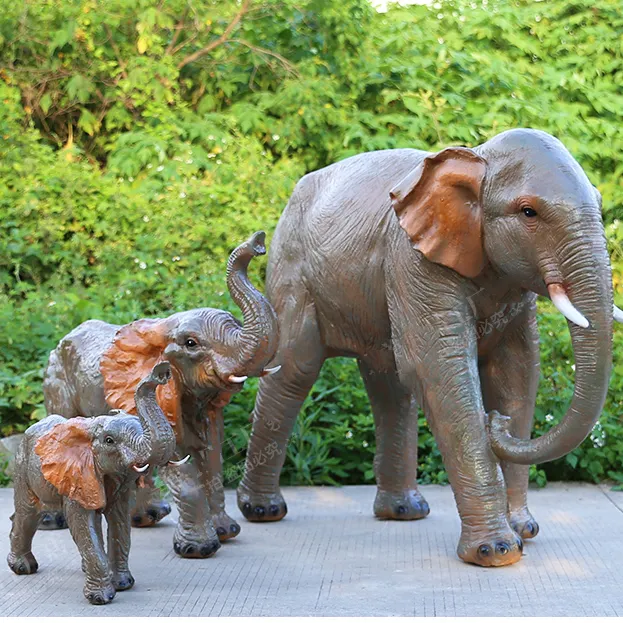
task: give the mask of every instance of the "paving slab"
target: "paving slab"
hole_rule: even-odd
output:
[[[132,590],[118,594],[109,606],[90,606],[82,596],[83,577],[79,556],[68,531],[38,532],[32,549],[41,566],[35,576],[15,576],[3,562],[8,552],[9,517],[13,509],[12,489],[0,489],[0,615],[13,616],[325,616],[623,616],[623,494],[593,485],[552,483],[542,490],[530,490],[530,507],[542,529],[537,538],[526,543],[522,561],[510,567],[485,569],[460,562],[455,553],[460,526],[450,487],[426,486],[421,488],[432,509],[429,518],[413,522],[380,521],[371,516],[375,489],[371,486],[284,488],[290,514],[279,523],[250,524],[242,518],[236,506],[234,491],[227,491],[227,511],[241,522],[242,532],[236,539],[224,544],[213,558],[205,560],[181,560],[172,550],[175,513],[153,528],[132,529],[131,568],[137,583]]]

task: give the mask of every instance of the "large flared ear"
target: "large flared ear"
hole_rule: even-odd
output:
[[[105,493],[103,483],[96,471],[89,424],[87,418],[73,418],[55,426],[47,433],[38,439],[35,445],[35,452],[40,458],[44,478],[57,489],[60,494],[77,502],[86,509],[94,510],[103,508],[106,503]]]
[[[475,277],[480,273],[485,264],[482,234],[482,220],[481,190],[486,171],[486,161],[469,148],[452,147],[427,157],[397,185],[390,192],[392,203],[401,225],[419,251],[429,260],[448,267],[466,277]]]
[[[169,342],[166,320],[157,319],[143,319],[124,326],[119,329],[110,347],[104,354],[100,363],[100,371],[103,377],[105,398],[111,408],[121,409],[132,414],[136,414],[136,408],[134,394],[138,385],[142,379],[148,376],[155,365],[164,359],[163,353]],[[175,428],[181,415],[181,378],[173,365],[171,365],[172,377],[168,384],[158,386],[156,393],[158,403],[176,432],[181,432]]]

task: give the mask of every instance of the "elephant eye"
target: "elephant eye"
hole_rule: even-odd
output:
[[[109,436],[106,436],[104,440],[105,444],[111,445],[115,443],[115,442],[114,438],[108,435]]]
[[[537,216],[537,213],[533,208],[529,207],[525,207],[521,209],[523,213],[526,217],[532,218]]]
[[[198,345],[197,341],[191,338],[187,338],[185,342],[185,346],[189,348],[194,348]]]

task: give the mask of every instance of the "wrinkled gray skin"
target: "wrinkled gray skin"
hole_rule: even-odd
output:
[[[81,554],[83,570],[86,576],[84,594],[88,601],[96,605],[108,603],[114,598],[115,592],[130,589],[135,583],[128,566],[128,558],[130,547],[130,523],[129,504],[131,492],[140,474],[132,467],[165,465],[173,455],[175,448],[174,432],[154,398],[157,385],[166,383],[170,377],[169,363],[163,362],[156,366],[148,378],[144,379],[137,389],[136,398],[138,417],[117,410],[88,420],[89,431],[95,460],[96,473],[103,482],[106,496],[105,506],[99,510],[89,510],[76,501],[60,495],[56,488],[44,478],[41,468],[41,460],[33,449],[40,438],[57,426],[63,427],[71,424],[63,416],[51,415],[27,429],[17,453],[14,482],[15,509],[10,537],[11,546],[7,560],[10,568],[17,574],[31,574],[37,572],[38,564],[31,550],[33,537],[37,528],[42,505],[52,509],[63,509],[72,536]],[[107,556],[102,534],[102,514],[106,517],[108,528]]]
[[[606,247],[599,194],[562,143],[544,132],[520,129],[502,133],[466,154],[487,167],[472,209],[481,209],[485,267],[471,279],[426,258],[403,229],[390,200],[390,191],[433,155],[423,151],[400,149],[361,154],[305,176],[297,185],[279,223],[271,245],[266,292],[277,313],[282,333],[275,360],[282,364],[281,372],[260,382],[244,478],[238,490],[238,507],[252,521],[280,520],[288,511],[278,485],[286,447],[297,413],[327,357],[357,357],[375,417],[377,447],[374,465],[378,489],[373,512],[385,519],[419,519],[429,514],[429,507],[417,488],[417,406],[422,406],[442,454],[463,523],[457,555],[468,562],[490,567],[510,564],[521,558],[522,538],[534,537],[539,529],[527,506],[528,464],[553,460],[577,446],[590,432],[601,411],[607,390],[611,366],[613,300],[610,265]],[[575,356],[576,385],[572,404],[559,425],[535,441],[530,438],[539,372],[539,357],[535,302],[537,293],[546,297],[550,283],[562,283],[572,303],[591,323],[586,329],[569,322]],[[442,177],[429,198],[435,210],[444,210],[443,185],[454,183],[451,176]],[[536,207],[536,216],[521,210],[525,199]],[[269,443],[276,441],[278,452],[266,453]]]
[[[177,459],[191,455],[192,461],[180,467],[168,467],[158,472],[174,496],[180,516],[173,541],[174,549],[181,557],[206,558],[216,553],[220,543],[240,533],[239,524],[226,513],[222,476],[222,456],[223,430],[222,407],[232,394],[242,390],[245,381],[230,381],[231,374],[241,378],[266,374],[265,366],[272,360],[277,346],[279,331],[274,311],[266,299],[248,280],[247,269],[252,258],[265,253],[264,232],[257,232],[232,252],[227,266],[227,283],[230,294],[243,313],[243,325],[230,313],[218,309],[204,308],[177,313],[165,320],[168,344],[163,354],[183,379],[182,412],[182,431],[176,431],[178,438]],[[82,324],[64,338],[51,354],[44,380],[44,394],[47,413],[59,413],[67,417],[79,415],[91,416],[116,405],[107,405],[99,363],[121,327],[92,319]],[[148,487],[137,491],[136,504],[131,513],[133,526],[152,525],[170,512],[170,506],[161,499],[158,489]],[[64,522],[57,514],[49,513],[53,529]],[[190,337],[196,344],[191,348],[185,345]]]

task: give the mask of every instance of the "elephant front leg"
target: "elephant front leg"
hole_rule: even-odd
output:
[[[166,516],[170,514],[171,508],[168,502],[162,499],[160,490],[151,483],[144,487],[137,487],[135,497],[135,501],[131,513],[132,526],[137,527],[149,527],[154,525]]]
[[[538,386],[540,361],[539,352],[539,341],[534,300],[527,302],[524,311],[506,330],[502,340],[482,362],[480,368],[486,412],[496,410],[511,418],[510,433],[517,438],[529,439],[531,434],[536,396]],[[509,522],[514,529],[524,540],[535,537],[539,531],[539,526],[528,509],[527,502],[527,495],[529,476],[529,466],[502,462],[502,468],[507,489]]]
[[[130,493],[129,488],[118,492],[116,499],[106,508],[105,515],[108,525],[108,558],[112,576],[113,587],[118,591],[128,590],[134,585],[135,581],[129,569],[128,562],[131,538],[130,507]]]
[[[217,409],[209,413],[209,434],[210,444],[208,448],[196,453],[196,457],[198,472],[206,494],[215,529],[220,541],[223,542],[236,536],[240,533],[240,525],[225,512],[225,500],[222,465],[222,445],[224,437],[224,428],[222,414],[222,409]]]
[[[101,538],[101,512],[87,510],[72,500],[66,500],[64,510],[72,537],[77,546],[82,558],[83,568],[86,575],[85,585],[83,591],[87,600],[94,605],[101,605],[111,602],[115,595],[115,588],[113,584],[111,572]]]
[[[442,455],[461,518],[462,528],[457,553],[463,561],[484,566],[499,566],[511,564],[519,560],[522,554],[523,542],[508,523],[506,491],[500,466],[489,445],[477,363],[477,343],[475,331],[464,319],[470,315],[466,309],[464,313],[448,312],[428,316],[429,326],[423,324],[416,330],[402,331],[404,342],[396,342],[397,361],[403,386],[418,378],[421,388],[414,382],[413,392],[422,397],[423,405],[430,425]]]
[[[170,466],[159,469],[161,476],[172,494],[178,509],[179,517],[173,539],[174,551],[183,558],[209,558],[221,547],[212,519],[211,512],[206,495],[200,480],[198,471],[193,458],[193,462],[178,466]]]

